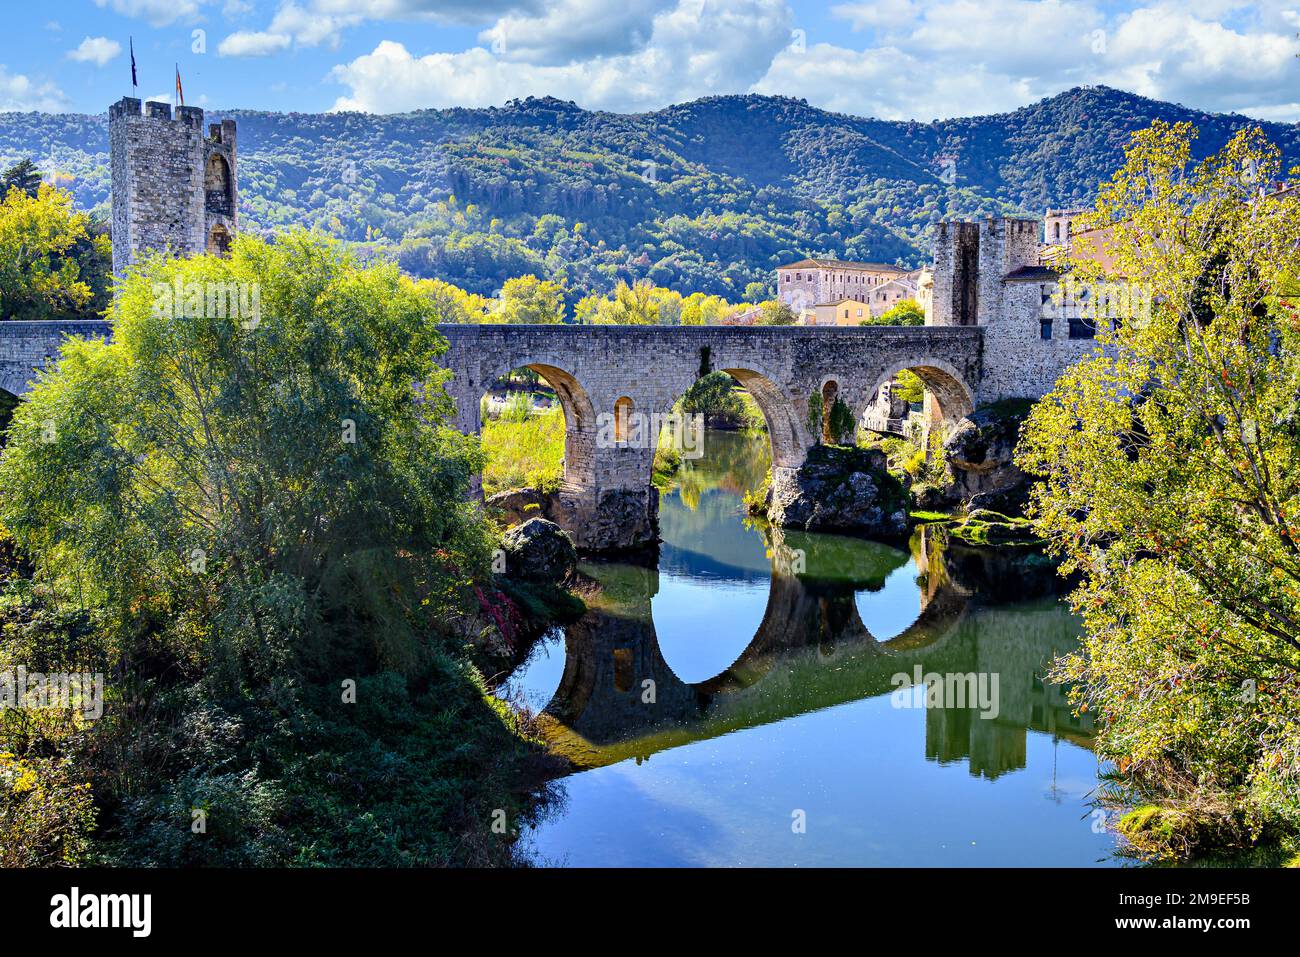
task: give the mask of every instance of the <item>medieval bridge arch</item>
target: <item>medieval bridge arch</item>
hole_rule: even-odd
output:
[[[456,428],[473,435],[481,429],[479,400],[495,380],[512,369],[527,367],[539,373],[556,389],[566,416],[565,484],[555,516],[585,548],[598,549],[637,544],[655,537],[657,498],[650,484],[655,442],[602,440],[601,423],[612,421],[616,406],[640,415],[662,416],[702,374],[722,369],[746,386],[766,417],[775,468],[798,468],[815,442],[807,423],[808,397],[830,385],[859,418],[878,389],[901,369],[910,368],[922,378],[933,397],[932,420],[955,421],[971,411],[977,399],[983,370],[982,327],[790,327],[525,325],[443,325],[449,348],[439,361],[453,374],[446,387],[456,406]],[[0,322],[0,388],[19,396],[30,388],[40,368],[57,357],[65,336],[108,337],[112,328],[107,321]]]
[[[807,424],[808,397],[831,384],[859,419],[881,385],[905,367],[917,372],[935,397],[930,410],[933,421],[955,421],[974,409],[982,368],[982,329],[975,327],[674,327],[662,326],[448,325],[440,327],[450,345],[440,362],[453,373],[447,389],[455,401],[458,429],[472,434],[481,428],[479,399],[497,378],[514,368],[533,368],[555,387],[566,412],[565,486],[555,518],[572,531],[580,546],[597,549],[633,544],[627,536],[652,535],[656,500],[650,481],[655,443],[613,441],[599,430],[619,409],[643,415],[663,415],[704,372],[727,371],[749,390],[766,418],[775,468],[799,468],[816,439]]]

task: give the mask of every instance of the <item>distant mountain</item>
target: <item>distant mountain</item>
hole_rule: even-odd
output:
[[[1189,120],[1199,128],[1198,156],[1215,151],[1241,125],[1261,125],[1293,165],[1300,163],[1300,125],[1261,123],[1239,115],[1210,114],[1098,86],[1072,90],[1011,113],[928,123],[882,121],[826,112],[793,98],[750,96],[711,97],[637,116],[592,112],[553,98],[514,101],[502,108],[429,111],[398,115],[223,112],[238,120],[241,214],[245,228],[318,227],[396,259],[412,274],[441,277],[477,292],[492,293],[509,276],[531,273],[567,280],[576,293],[609,289],[619,278],[742,299],[748,282],[770,283],[774,265],[806,256],[885,261],[913,267],[928,259],[931,227],[942,218],[1005,212],[1040,215],[1046,207],[1084,203],[1119,164],[1129,134],[1157,120]],[[108,208],[107,116],[0,114],[0,163],[32,155],[87,207]]]

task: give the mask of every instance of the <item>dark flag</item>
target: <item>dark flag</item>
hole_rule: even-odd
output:
[[[177,63],[175,76],[176,88],[176,92],[180,106],[184,106],[184,101],[182,85],[178,65]]]
[[[136,63],[133,50],[133,37],[129,39],[130,49],[130,55],[132,79],[132,83],[133,89],[138,87],[138,81],[136,67]]]

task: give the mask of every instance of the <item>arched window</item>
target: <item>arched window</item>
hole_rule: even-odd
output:
[[[207,252],[214,255],[223,256],[228,255],[231,242],[231,235],[223,225],[219,224],[214,225],[209,236],[207,246]]]
[[[215,153],[210,156],[205,169],[205,185],[206,205],[209,211],[229,216],[233,214],[233,193],[230,167],[224,157]]]
[[[619,442],[626,442],[628,437],[628,428],[634,403],[629,397],[624,396],[616,400],[614,410],[615,439]]]
[[[1059,241],[1061,238],[1061,224],[1059,221],[1054,224],[1054,238]]]

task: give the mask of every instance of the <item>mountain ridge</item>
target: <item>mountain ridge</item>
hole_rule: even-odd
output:
[[[1083,204],[1119,164],[1130,134],[1156,120],[1191,120],[1200,130],[1194,153],[1207,156],[1242,126],[1259,126],[1283,151],[1289,168],[1300,162],[1300,126],[1197,110],[1105,87],[1078,87],[1005,113],[926,122],[869,118],[819,109],[798,98],[749,94],[711,96],[635,115],[588,110],[554,96],[514,100],[498,107],[421,110],[403,114],[283,113],[253,110],[208,110],[209,115],[238,120],[241,220],[247,229],[320,228],[398,261],[415,276],[435,276],[489,294],[508,277],[528,273],[564,280],[574,292],[606,291],[618,281],[646,279],[682,292],[707,291],[738,301],[771,281],[774,265],[807,256],[882,261],[912,267],[928,259],[930,231],[939,219],[1000,214],[1040,215],[1046,207]],[[106,212],[108,196],[107,120],[104,114],[0,114],[0,164],[30,155],[84,207]]]

